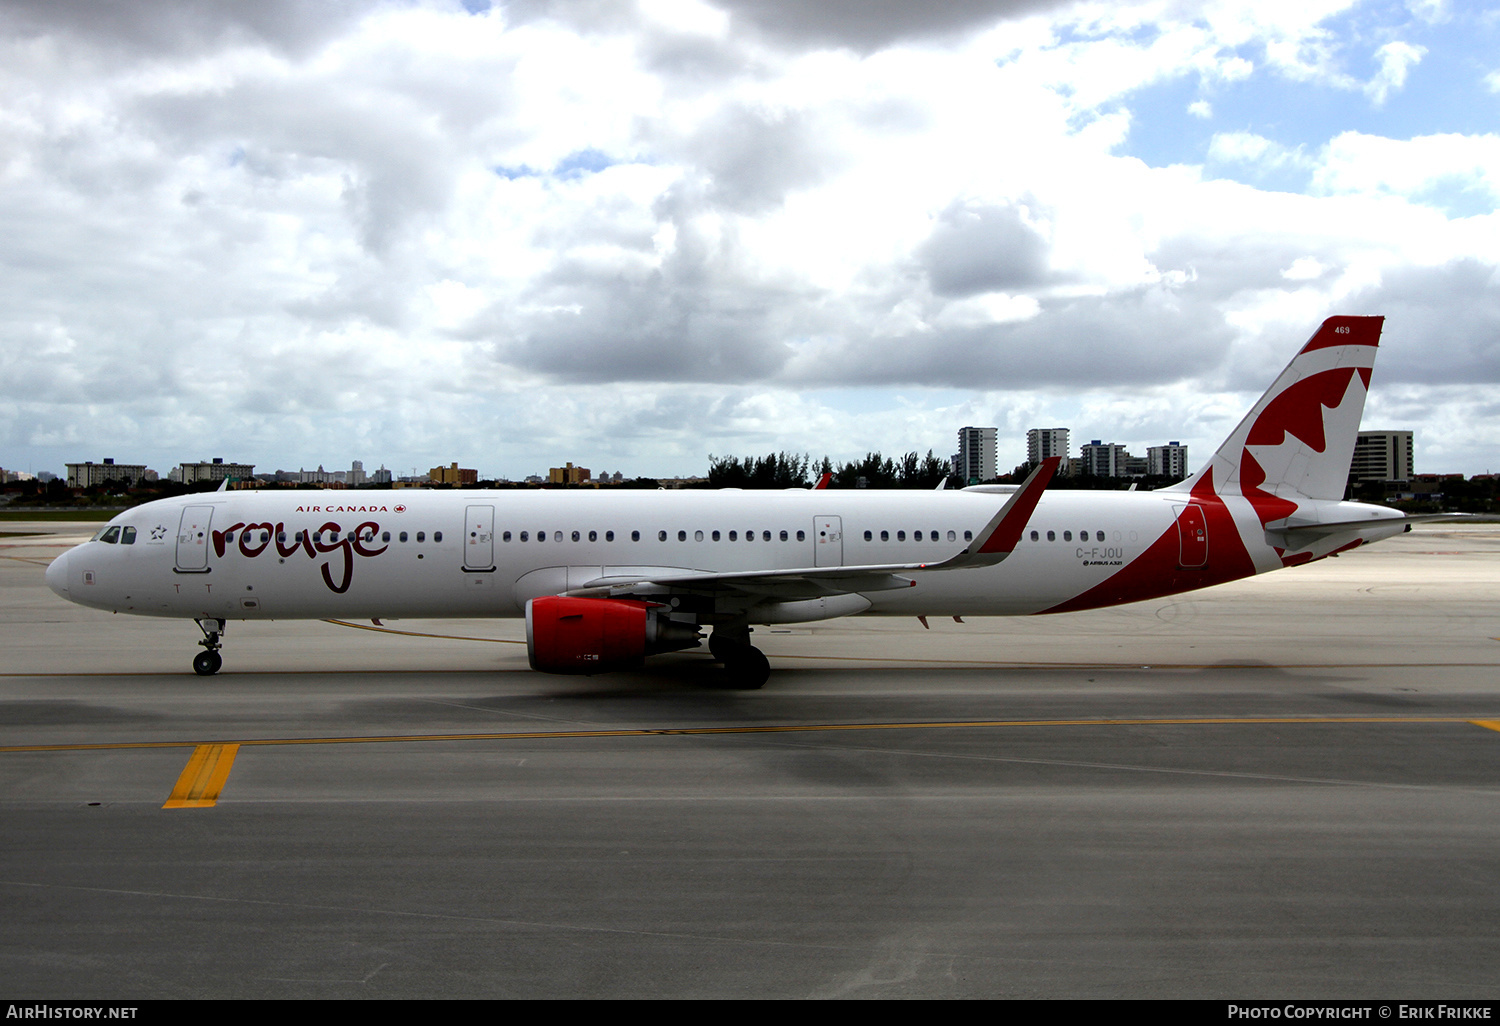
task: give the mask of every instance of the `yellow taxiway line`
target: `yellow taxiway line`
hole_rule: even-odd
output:
[[[863,723],[821,723],[764,725],[601,729],[336,736],[311,737],[253,738],[208,743],[197,741],[151,741],[0,746],[0,754],[46,752],[173,748],[192,747],[196,751],[216,746],[226,749],[255,746],[283,746],[321,744],[365,744],[433,742],[710,735],[848,731],[1129,726],[1419,724],[1469,724],[1500,731],[1500,720],[1459,717],[1307,717],[1208,717],[918,721]]]
[[[474,733],[312,737],[306,738],[260,738],[215,742],[167,741],[9,746],[0,747],[0,753],[83,751],[188,747],[194,748],[163,809],[215,807],[241,747],[329,744],[362,744],[504,740],[551,740],[593,738],[793,733],[809,732],[1050,727],[1244,725],[1469,724],[1500,732],[1500,719],[1472,719],[1457,717],[1324,717],[1217,717],[922,721],[874,723],[826,723],[738,726],[490,732]]]
[[[223,744],[200,744],[194,750],[163,809],[214,807],[226,782],[240,745],[233,743]]]

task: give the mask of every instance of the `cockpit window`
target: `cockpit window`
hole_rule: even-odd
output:
[[[100,537],[99,540],[106,543],[113,544],[118,543],[121,529],[118,525],[109,527]]]
[[[132,526],[125,526],[121,535],[120,544],[131,545],[135,543],[137,534],[137,529]]]

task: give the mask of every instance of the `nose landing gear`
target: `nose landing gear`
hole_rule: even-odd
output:
[[[206,650],[193,657],[192,664],[195,673],[201,676],[209,676],[218,672],[222,665],[222,658],[219,652],[221,638],[226,626],[226,621],[218,619],[197,619],[196,622],[206,637],[198,643]]]

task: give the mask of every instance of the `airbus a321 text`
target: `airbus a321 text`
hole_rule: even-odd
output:
[[[711,491],[219,491],[151,502],[118,515],[96,537],[56,558],[45,575],[54,592],[76,603],[121,613],[195,619],[205,635],[192,666],[200,675],[217,672],[226,621],[307,618],[525,617],[530,664],[541,672],[590,674],[641,666],[647,655],[699,647],[708,628],[708,648],[733,686],[759,688],[770,673],[767,659],[750,642],[751,625],[805,622],[850,615],[947,616],[1059,613],[1151,599],[1304,563],[1408,530],[1409,519],[1394,509],[1342,500],[1383,318],[1340,316],[1327,319],[1203,468],[1179,485],[1147,492],[1045,490],[1059,463],[1049,458],[1018,486],[923,492],[857,490]]]

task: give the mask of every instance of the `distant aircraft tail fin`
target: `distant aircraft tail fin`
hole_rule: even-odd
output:
[[[1327,319],[1203,468],[1191,478],[1168,489],[1196,493],[1244,495],[1254,505],[1263,522],[1284,518],[1297,510],[1296,499],[1342,500],[1384,319],[1377,316],[1338,316]]]

